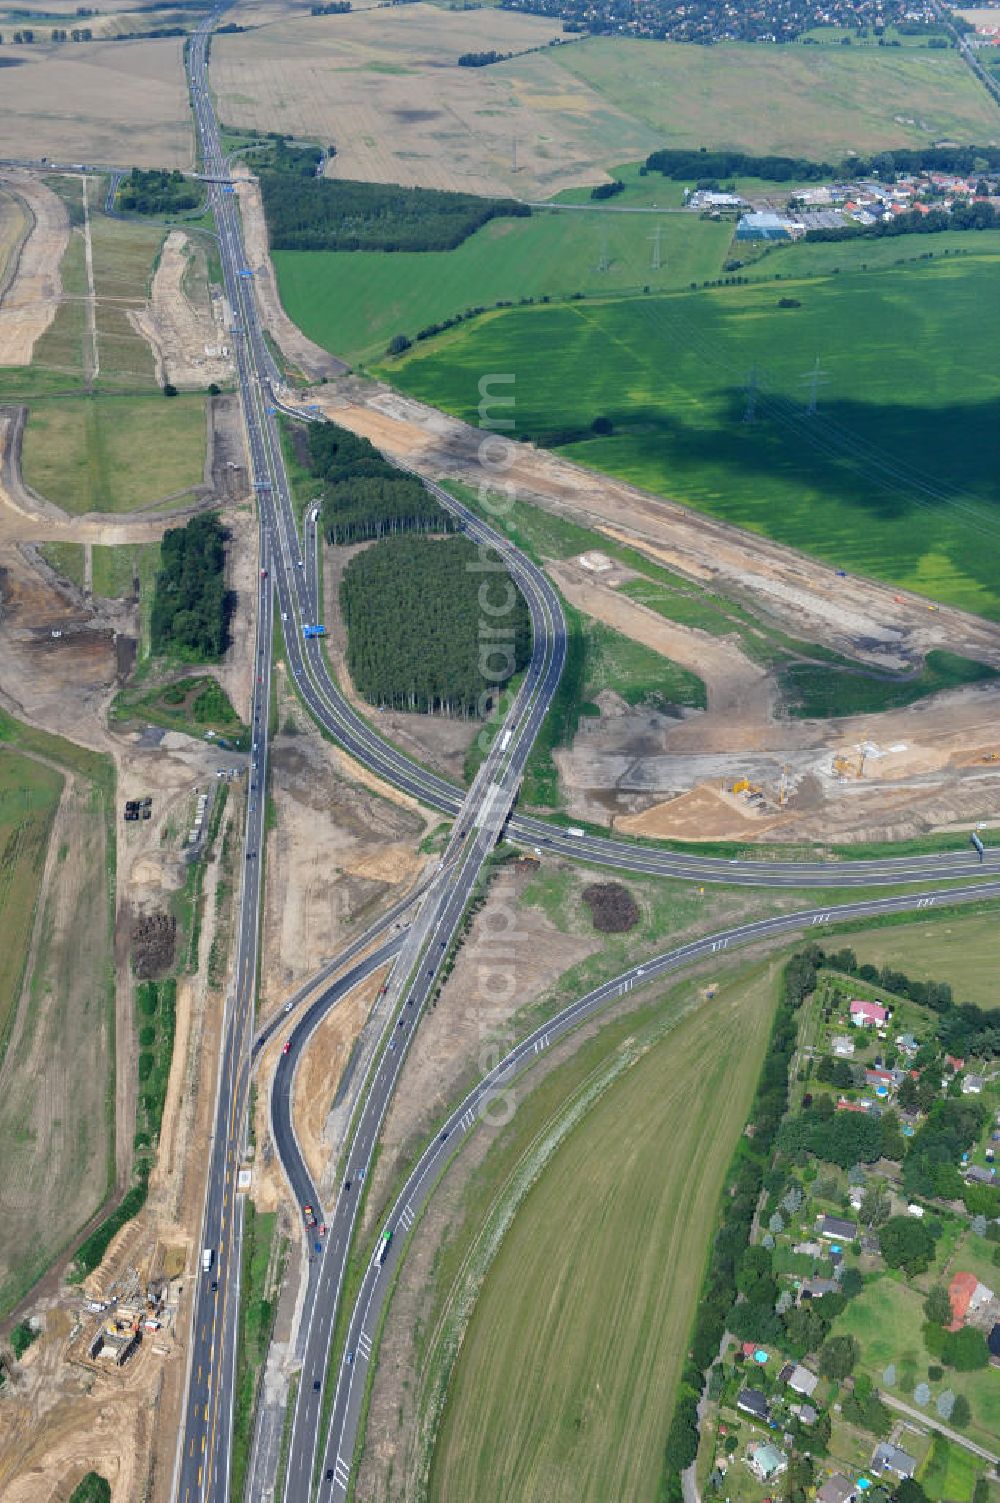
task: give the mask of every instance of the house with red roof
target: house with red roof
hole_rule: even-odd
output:
[[[877,1003],[859,999],[852,999],[849,1005],[850,1020],[855,1026],[870,1027],[876,1027],[886,1023],[891,1015],[891,1009]]]

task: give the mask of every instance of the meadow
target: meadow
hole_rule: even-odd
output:
[[[566,1069],[579,1083],[561,1109],[580,1113],[528,1191],[485,1279],[455,1368],[432,1465],[430,1499],[482,1503],[515,1496],[524,1503],[603,1503],[610,1498],[656,1497],[664,1440],[723,1176],[751,1100],[775,1001],[777,965],[771,961],[723,981],[714,999],[680,1015],[675,988],[673,1027],[649,1030],[654,1010],[612,1027],[587,1049],[588,1076],[573,1061]],[[522,1145],[525,1157],[539,1153],[559,1107],[548,1121],[534,1121],[535,1137]],[[693,987],[681,989],[688,1008],[697,999]]]
[[[24,973],[51,830],[63,786],[61,774],[41,762],[0,745],[0,925],[5,939],[0,950],[0,1062],[6,1048],[8,1035]]]
[[[768,536],[860,575],[886,580],[993,618],[1000,616],[1000,549],[995,522],[1000,431],[994,417],[1000,386],[988,317],[998,264],[995,255],[973,253],[865,274],[491,312],[383,366],[380,372],[408,393],[475,422],[479,378],[483,371],[515,372],[517,436],[558,448],[569,457]],[[598,437],[589,430],[598,417],[611,421],[613,433]]]
[[[1000,1389],[993,1368],[964,1373],[948,1367],[942,1380],[928,1381],[928,1365],[933,1363],[922,1340],[922,1293],[888,1274],[867,1284],[863,1292],[851,1301],[834,1325],[832,1334],[853,1334],[862,1350],[859,1365],[878,1385],[882,1383],[885,1369],[891,1362],[896,1368],[896,1384],[889,1391],[905,1402],[912,1403],[915,1384],[929,1381],[932,1397],[929,1413],[934,1414],[933,1402],[945,1387],[967,1396],[973,1417],[965,1432],[971,1440],[993,1450],[1000,1425]],[[964,1266],[960,1252],[953,1261],[952,1273]]]
[[[952,986],[956,1001],[971,1001],[984,1008],[1000,1007],[1000,999],[995,982],[996,923],[989,915],[950,916],[930,922],[923,920],[901,926],[874,930],[852,937],[849,942],[861,963],[890,966],[918,980],[947,980]],[[989,832],[984,832],[985,840],[990,841]]]
[[[731,226],[676,214],[657,216],[570,210],[536,211],[530,219],[494,220],[450,252],[274,252],[282,303],[292,320],[320,345],[353,362],[380,358],[392,336],[402,333],[412,339],[419,329],[474,307],[490,306],[497,301],[585,293],[591,295],[677,288],[719,276],[730,243]],[[655,232],[660,236],[660,270],[652,269]]]
[[[194,395],[165,400],[157,391],[147,396],[114,396],[106,394],[40,402],[32,406],[23,441],[22,462],[24,478],[40,494],[72,514],[92,512],[121,513],[144,507],[202,484],[206,445],[205,398]]]
[[[711,146],[790,154],[837,161],[848,153],[930,143],[941,138],[987,144],[999,138],[996,108],[953,50],[770,47],[732,43],[708,48],[624,38],[591,38],[555,54],[561,67],[599,94],[606,105],[653,129],[673,146]]]

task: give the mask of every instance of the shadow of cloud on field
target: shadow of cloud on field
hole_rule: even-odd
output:
[[[538,443],[559,448],[588,443],[588,454],[575,453],[584,462],[601,454],[597,446],[634,438],[651,457],[658,450],[671,468],[721,467],[743,477],[782,478],[855,507],[860,513],[886,521],[900,520],[929,507],[954,513],[954,521],[993,531],[988,509],[1000,502],[1000,402],[988,401],[936,407],[824,399],[820,390],[815,413],[807,402],[760,391],[751,399],[743,388],[719,388],[705,403],[705,422],[691,423],[662,407],[606,409],[614,432],[602,438],[586,423],[572,429],[533,428],[529,413],[524,422]]]

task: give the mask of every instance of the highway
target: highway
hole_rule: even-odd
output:
[[[184,1502],[228,1499],[243,1227],[235,1176],[245,1144],[247,1096],[257,1049],[252,1048],[260,920],[260,882],[275,600],[290,674],[309,711],[348,752],[377,775],[455,820],[445,856],[422,894],[419,911],[399,939],[357,963],[357,980],[398,953],[392,984],[398,1015],[360,1104],[347,1159],[351,1188],[338,1195],[310,1280],[302,1378],[293,1420],[285,1496],[289,1503],[307,1503],[319,1444],[322,1393],[363,1176],[371,1162],[386,1110],[422,1008],[433,991],[484,862],[505,830],[528,845],[600,864],[703,882],[842,887],[983,875],[983,866],[970,854],[852,862],[737,862],[675,853],[568,831],[512,812],[526,759],[558,685],[567,647],[560,599],[543,573],[479,518],[434,484],[430,488],[482,550],[482,560],[509,567],[526,598],[534,630],[531,661],[503,724],[511,737],[495,738],[469,791],[461,790],[405,757],[348,704],[331,678],[320,640],[302,638],[302,627],[318,620],[316,518],[310,516],[301,542],[277,427],[281,380],[261,326],[237,211],[207,87],[207,46],[220,7],[188,39],[187,62],[202,162],[216,223],[225,291],[233,317],[232,339],[252,482],[259,509],[261,574],[259,582],[251,769],[246,825],[245,865],[231,994],[227,998],[201,1245],[212,1250],[212,1269],[199,1275],[193,1306],[187,1389],[175,1476],[175,1495]],[[362,1357],[337,1374],[332,1422],[321,1468],[321,1497],[343,1492],[354,1460],[361,1373],[392,1267],[405,1237],[392,1236],[383,1266],[370,1266],[351,1323],[351,1350]],[[583,998],[512,1054],[500,1069],[510,1071],[599,1006],[640,976],[662,974],[707,952],[832,917],[827,909],[789,915],[674,951]],[[308,1182],[285,1108],[294,1061],[272,1100],[275,1131],[293,1188]],[[433,1144],[388,1225],[405,1233],[431,1185],[439,1162]],[[308,1009],[291,1036],[295,1058],[321,1014],[347,987],[345,976]],[[837,918],[929,905],[927,898],[868,900],[833,910]],[[458,1111],[441,1151],[474,1121],[481,1094]],[[954,902],[985,895],[980,885],[947,893]],[[988,852],[988,865],[1000,872],[996,854]]]
[[[184,1428],[179,1441],[175,1493],[186,1502],[204,1496],[211,1478],[213,1496],[228,1498],[229,1447],[239,1307],[242,1201],[236,1190],[237,1173],[245,1144],[250,1051],[256,996],[261,895],[260,851],[264,832],[263,770],[266,764],[268,738],[267,693],[271,661],[272,596],[265,577],[260,577],[257,607],[257,647],[263,682],[256,683],[252,709],[253,734],[244,838],[244,869],[237,926],[233,986],[226,999],[213,1135],[211,1140],[197,1279],[192,1310]],[[201,1249],[212,1249],[211,1268],[201,1269]]]
[[[253,486],[259,509],[261,567],[255,652],[254,734],[246,843],[246,870],[237,943],[235,992],[221,1059],[215,1129],[208,1179],[202,1245],[212,1249],[213,1267],[199,1277],[192,1317],[191,1357],[174,1492],[183,1501],[228,1498],[242,1242],[242,1212],[235,1179],[244,1142],[257,966],[260,898],[258,871],[263,822],[272,649],[272,602],[277,596],[289,669],[313,714],[349,748],[360,733],[362,760],[405,787],[406,762],[356,718],[332,685],[317,642],[303,641],[302,627],[316,621],[317,583],[313,566],[307,570],[281,450],[273,389],[279,377],[264,337],[242,245],[235,195],[228,181],[207,86],[207,40],[220,12],[216,11],[190,39],[187,56],[193,107],[217,230],[224,283],[233,318],[233,345]],[[408,988],[400,996],[400,1021],[362,1108],[350,1151],[361,1163],[369,1162],[393,1086],[422,1006],[430,995],[483,863],[495,846],[511,810],[529,750],[559,682],[565,654],[565,630],[557,600],[535,588],[528,599],[534,629],[531,659],[504,724],[511,734],[493,742],[467,795],[454,801],[461,818],[402,944]],[[293,1428],[287,1497],[305,1497],[318,1430],[320,1387],[358,1199],[341,1195],[311,1279],[315,1295],[306,1343],[304,1372]],[[487,530],[470,515],[469,534],[486,542]]]

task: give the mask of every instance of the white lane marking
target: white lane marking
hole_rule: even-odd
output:
[[[413,1223],[414,1219],[414,1214],[411,1208],[407,1205],[400,1214],[400,1224],[405,1228],[409,1228]]]
[[[358,1353],[366,1362],[371,1355],[372,1345],[371,1340],[363,1330],[359,1335],[358,1340]]]
[[[829,921],[831,916],[829,912],[825,912],[823,913],[817,914],[812,918],[811,923],[813,925],[823,924]]]
[[[350,1474],[349,1467],[339,1455],[334,1467],[334,1484],[346,1492]]]

